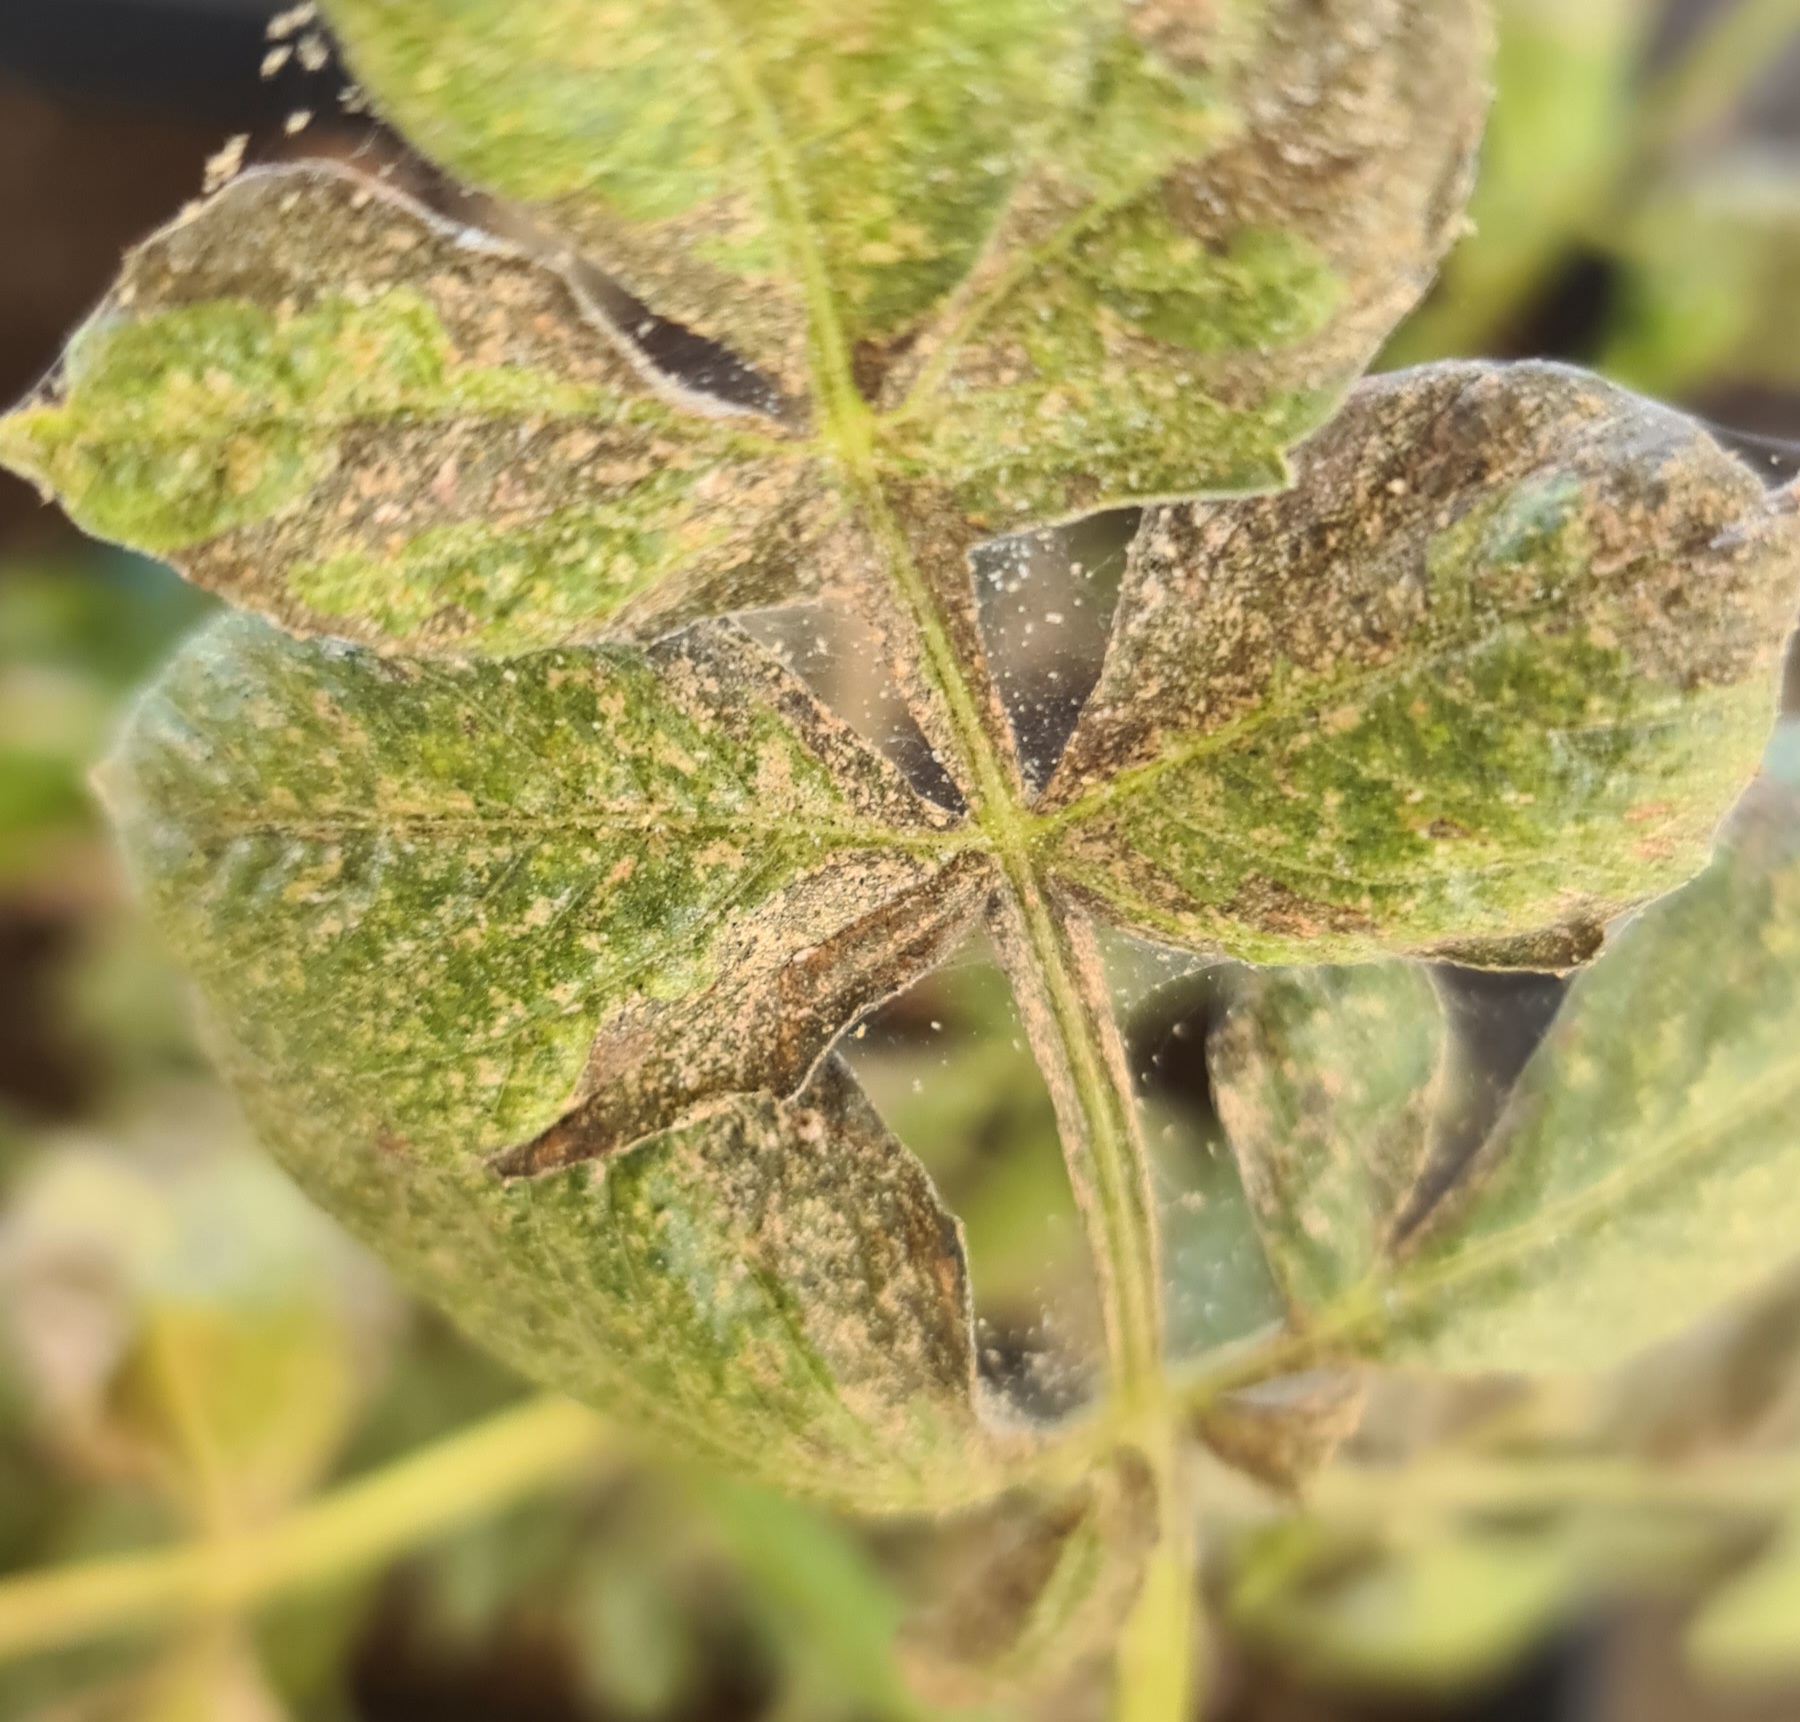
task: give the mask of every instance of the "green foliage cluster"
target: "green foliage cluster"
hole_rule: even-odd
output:
[[[1556,366],[1448,362],[1357,381],[1419,298],[1460,224],[1482,122],[1490,20],[1477,0],[335,0],[331,26],[377,107],[478,195],[482,231],[457,227],[378,179],[317,163],[245,174],[132,253],[55,377],[0,425],[0,454],[95,533],[170,559],[233,609],[194,635],[139,703],[100,780],[143,900],[199,990],[210,1052],[259,1138],[326,1211],[520,1373],[733,1480],[705,1485],[774,1592],[820,1608],[819,1565],[770,1554],[814,1525],[747,1482],[865,1515],[955,1516],[970,1570],[902,1633],[920,1689],[959,1700],[1038,1695],[1111,1669],[1120,1715],[1168,1719],[1190,1702],[1203,1574],[1229,1620],[1296,1655],[1420,1677],[1492,1661],[1570,1600],[1619,1579],[1620,1500],[1668,1503],[1638,1525],[1656,1560],[1718,1561],[1692,1509],[1747,1499],[1768,1524],[1798,1509],[1791,1462],[1725,1478],[1660,1463],[1656,1404],[1697,1315],[1761,1334],[1757,1301],[1793,1253],[1800,780],[1789,731],[1768,746],[1799,571],[1800,515],[1695,424],[1616,385]],[[258,1536],[264,1567],[192,1568],[183,1608],[241,1605],[348,1555],[332,1541],[406,1538],[409,1479],[309,1521],[284,1516],[341,1445],[354,1398],[341,1347],[314,1341],[332,1274],[299,1275],[307,1295],[153,1300],[144,1362],[109,1376],[109,1439],[209,1431],[173,1494],[213,1541]],[[984,1033],[908,1138],[991,1085],[999,1144],[1047,1093],[1085,1246],[1099,1360],[1071,1389],[1029,1393],[982,1366],[966,1236],[914,1152],[859,1026],[978,936],[1011,989],[969,1008]],[[972,555],[1098,511],[1143,507],[1098,680],[1041,786],[990,665]],[[1223,1169],[1185,1177],[1150,1141],[1117,991],[1146,947],[1187,966],[1227,961],[1207,1053]],[[743,616],[803,602],[860,615],[943,779],[929,792],[760,643]],[[1502,1109],[1469,1104],[1478,1058],[1443,967],[1582,973]],[[485,1500],[590,1458],[599,1437],[554,1401],[442,1460]],[[1503,1375],[1524,1386],[1450,1455],[1403,1473],[1422,1510],[1358,1461],[1410,1395],[1474,1404]],[[1791,1553],[1727,1592],[1696,1643],[1719,1659],[1779,1655]],[[1568,233],[1549,209],[1516,254],[1459,253],[1446,305],[1511,295]],[[1530,176],[1530,117],[1503,109],[1489,201]],[[860,1689],[908,1704],[869,1609],[842,1641],[869,1647]],[[78,1583],[37,1605],[63,1634],[102,1606]],[[182,1648],[216,1688],[242,1647],[215,1634]],[[157,1612],[164,1569],[95,1580]],[[646,337],[671,323],[696,363],[659,366]],[[1506,56],[1534,52],[1531,8],[1506,18]]]

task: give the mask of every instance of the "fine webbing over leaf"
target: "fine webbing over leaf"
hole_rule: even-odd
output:
[[[1800,1136],[1793,1125],[1800,1084],[1800,800],[1794,731],[1779,735],[1768,765],[1713,866],[1689,887],[1644,913],[1575,984],[1550,1035],[1534,1057],[1466,1192],[1448,1208],[1400,1279],[1413,1320],[1395,1347],[1401,1354],[1457,1370],[1542,1372],[1602,1368],[1687,1326],[1705,1311],[1753,1289],[1793,1257],[1800,1230]]]
[[[1524,967],[1564,967],[1592,953],[1607,917],[1690,878],[1705,858],[1718,821],[1752,771],[1774,713],[1776,668],[1800,582],[1800,536],[1791,507],[1769,502],[1754,476],[1683,417],[1569,370],[1535,365],[1445,365],[1373,380],[1305,451],[1296,489],[1279,497],[1161,509],[1146,521],[1127,572],[1105,670],[1041,805],[1053,820],[1049,863],[1117,918],[1152,936],[1263,961],[1360,959],[1386,950]]]
[[[290,628],[427,652],[502,654],[664,627],[686,617],[789,597],[827,577],[848,541],[816,461],[772,426],[703,416],[653,388],[636,360],[558,273],[495,242],[454,229],[375,182],[341,168],[315,164],[247,175],[132,253],[113,295],[73,341],[60,373],[0,428],[0,456],[52,492],[88,531],[173,560],[191,579]]]
[[[393,662],[356,648],[294,642],[247,618],[227,618],[190,644],[143,704],[104,778],[108,798],[149,902],[242,1058],[298,1084],[350,1147],[377,1145],[459,1165],[524,1144],[579,1100],[607,1102],[574,1159],[663,1127],[702,1096],[765,1088],[791,1093],[833,1037],[868,1003],[910,980],[963,932],[986,892],[985,863],[897,775],[741,635],[714,625],[657,645],[540,654],[506,666]],[[818,952],[831,958],[823,981],[807,979]]]

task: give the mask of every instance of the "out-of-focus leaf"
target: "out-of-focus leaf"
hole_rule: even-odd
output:
[[[769,424],[759,433],[687,410],[659,393],[564,277],[493,240],[472,239],[360,174],[317,164],[249,174],[131,254],[115,292],[73,340],[61,370],[0,428],[0,457],[54,494],[87,531],[174,560],[192,580],[294,628],[429,652],[511,653],[667,625],[680,617],[788,597],[830,569],[837,511],[816,463]]]
[[[163,1098],[163,1116],[150,1115],[125,1152],[110,1144],[66,1142],[34,1165],[0,1229],[0,1279],[5,1288],[10,1343],[35,1391],[39,1416],[79,1457],[145,1474],[196,1524],[221,1534],[265,1521],[311,1487],[336,1455],[360,1400],[368,1348],[378,1344],[384,1311],[378,1286],[335,1234],[244,1141],[218,1097],[183,1089]]]
[[[199,980],[233,1066],[337,1131],[345,1151],[466,1167],[513,1149],[508,1168],[533,1171],[604,1153],[676,1121],[698,1099],[762,1089],[792,1094],[832,1039],[864,1006],[921,972],[958,936],[985,893],[986,860],[788,675],[734,632],[702,629],[659,645],[537,655],[514,666],[391,663],[359,650],[295,642],[240,616],[200,636],[143,702],[103,781],[153,914]]]
[[[1508,319],[1517,315],[1609,197],[1631,121],[1635,75],[1655,9],[1643,0],[1499,0],[1494,102],[1481,149],[1481,167],[1469,207],[1470,233],[1448,256],[1439,284],[1418,314],[1403,327],[1383,358],[1393,365],[1479,353]]]
[[[1152,513],[1132,553],[1105,670],[1042,804],[1055,823],[1047,861],[1108,913],[1149,936],[1265,962],[1432,953],[1495,966],[1564,967],[1592,953],[1607,917],[1690,878],[1705,859],[1718,820],[1752,771],[1774,715],[1776,671],[1800,579],[1800,531],[1751,474],[1686,419],[1574,372],[1534,365],[1445,365],[1371,381],[1307,451],[1297,488],[1275,499],[1185,505]]]
[[[1800,1524],[1790,1524],[1763,1557],[1708,1602],[1690,1629],[1687,1648],[1702,1672],[1719,1679],[1745,1681],[1791,1680],[1800,1670]]]
[[[1157,1542],[1155,1487],[1135,1454],[1128,1451],[1060,1499],[1018,1495],[998,1502],[964,1526],[947,1529],[948,1554],[928,1602],[909,1620],[902,1643],[907,1670],[919,1691],[939,1704],[980,1705],[1017,1702],[1055,1690],[1083,1661],[1109,1652],[1142,1587]]]
[[[1214,1454],[1280,1492],[1296,1493],[1360,1425],[1368,1396],[1363,1372],[1334,1368],[1281,1377],[1215,1399],[1193,1420],[1192,1431]]]
[[[1800,276],[1800,154],[1744,153],[1713,162],[1657,189],[1635,212],[1623,238],[1625,274],[1619,309],[1600,362],[1608,373],[1647,391],[1668,395],[1703,387],[1747,383],[1771,388],[1800,387],[1800,333],[1793,313],[1794,283]]]
[[[1800,735],[1784,726],[1717,860],[1697,882],[1646,912],[1574,986],[1559,1018],[1527,1069],[1463,1196],[1445,1212],[1400,1280],[1414,1321],[1395,1343],[1402,1354],[1453,1370],[1547,1372],[1604,1368],[1683,1329],[1704,1311],[1755,1290],[1791,1259],[1800,1222],[1800,1146],[1791,1123],[1800,1077]]]
[[[1303,1521],[1272,1531],[1246,1559],[1235,1581],[1228,1606],[1235,1625],[1248,1636],[1321,1675],[1375,1685],[1439,1690],[1462,1687],[1500,1670],[1534,1641],[1567,1602],[1575,1575],[1570,1553],[1556,1532],[1446,1530],[1378,1551],[1340,1545],[1319,1528]]]
[[[1380,1268],[1430,1153],[1432,1110],[1443,1084],[1449,1050],[1443,1012],[1427,969],[1412,964],[1369,964],[1356,967],[1247,971],[1236,977],[1230,1009],[1211,1035],[1208,1053],[1216,1101],[1260,1224],[1268,1259],[1297,1317],[1328,1305],[1371,1277]]]
[[[715,1477],[693,1481],[698,1498],[748,1583],[750,1593],[778,1640],[783,1641],[800,1680],[820,1682],[862,1712],[891,1717],[911,1717],[917,1710],[903,1683],[894,1645],[900,1622],[900,1602],[851,1532],[816,1510],[764,1489],[751,1488]]]
[[[205,607],[198,595],[162,570],[122,558],[116,563],[9,566],[0,577],[0,883],[29,876],[39,867],[60,865],[69,840],[88,837],[94,825],[92,804],[82,778],[106,745],[116,704],[131,681],[151,669],[162,652]]]

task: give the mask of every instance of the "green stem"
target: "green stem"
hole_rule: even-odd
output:
[[[1014,775],[994,740],[940,604],[891,505],[875,454],[875,417],[855,385],[850,349],[827,270],[812,228],[801,176],[753,65],[721,12],[710,13],[722,63],[758,135],[768,186],[807,297],[821,437],[835,453],[843,479],[882,553],[895,597],[915,631],[924,677],[939,700],[971,793],[971,816],[990,841],[1019,912],[1029,956],[1047,1003],[1055,1040],[1036,1043],[1055,1092],[1060,1069],[1073,1102],[1064,1120],[1071,1171],[1081,1203],[1102,1284],[1109,1289],[1107,1329],[1115,1385],[1134,1409],[1161,1387],[1161,1336],[1156,1237],[1146,1169],[1127,1071],[1108,1038],[1113,1032],[1103,986],[1083,979],[1070,942],[1085,935],[1051,913],[1032,852],[1032,825]]]
[[[262,1529],[143,1553],[101,1559],[0,1581],[0,1660],[66,1647],[93,1638],[152,1625],[246,1611],[276,1595],[323,1588],[454,1528],[473,1522],[539,1490],[573,1479],[620,1453],[595,1415],[561,1398],[546,1397],[507,1411],[327,1494]]]

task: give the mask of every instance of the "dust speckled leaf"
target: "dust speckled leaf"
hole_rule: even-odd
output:
[[[1773,718],[1777,664],[1800,583],[1800,535],[1792,511],[1688,420],[1575,371],[1526,365],[1444,365],[1370,381],[1302,456],[1297,488],[1279,497],[1159,509],[1133,549],[1104,673],[1043,801],[1051,864],[1113,916],[1152,936],[1265,962],[1359,959],[1386,951],[1519,967],[1566,967],[1592,954],[1610,915],[1689,879],[1703,863],[1720,817],[1752,772]]]
[[[314,164],[247,175],[133,252],[111,297],[74,339],[58,374],[0,426],[0,458],[51,492],[87,531],[172,560],[195,581],[292,628],[427,652],[509,653],[662,627],[698,614],[786,597],[826,576],[845,541],[836,502],[801,446],[660,397],[616,337],[558,273],[499,244],[452,228],[365,177]]]
[[[514,1148],[530,1168],[593,1156],[668,1124],[698,1097],[759,1089],[791,1094],[830,1041],[866,1005],[910,980],[963,932],[987,892],[987,860],[787,674],[727,625],[706,625],[647,649],[621,645],[539,654],[506,665],[387,660],[361,648],[293,640],[248,617],[227,617],[190,644],[142,704],[102,781],[152,910],[242,1061],[292,1080],[344,1143],[461,1165]],[[522,1146],[568,1117],[560,1150],[533,1155]]]
[[[358,72],[394,123],[463,177],[531,206],[658,312],[723,343],[797,399],[816,383],[829,396],[855,388],[891,418],[885,456],[904,474],[943,482],[993,531],[1131,496],[1280,483],[1284,449],[1323,417],[1424,285],[1454,230],[1484,103],[1485,14],[1473,0],[974,0],[754,6],[746,0],[676,0],[603,8],[578,0],[470,0],[448,9],[419,0],[336,0],[327,8]]]
[[[1444,1212],[1395,1286],[1411,1315],[1393,1351],[1452,1370],[1544,1372],[1603,1369],[1685,1328],[1710,1309],[1757,1288],[1792,1258],[1800,1231],[1800,1140],[1793,1123],[1800,1073],[1800,756],[1795,730],[1785,726],[1719,857],[1697,882],[1644,913],[1575,984],[1550,1034],[1531,1061],[1460,1202]]]
[[[1208,1056],[1215,1100],[1257,1217],[1270,1265],[1296,1316],[1325,1307],[1376,1273],[1429,1156],[1431,1116],[1447,1067],[1448,1041],[1444,1016],[1428,971],[1418,964],[1376,963],[1340,968],[1246,971],[1235,978],[1228,1011],[1209,1037]]]
[[[979,518],[998,530],[1133,498],[1280,487],[1288,477],[1284,450],[1327,417],[1391,329],[1423,292],[1458,223],[1485,104],[1486,11],[1469,0],[1282,0],[1223,7],[1167,0],[1125,8],[1126,29],[1093,63],[1085,101],[1020,180],[975,271],[888,384],[887,397],[903,406],[892,437],[899,457],[943,479]]]
[[[759,1481],[870,1513],[932,1511],[965,1505],[999,1490],[1021,1442],[990,1434],[977,1411],[968,1284],[960,1232],[916,1161],[893,1139],[834,1060],[792,1101],[765,1094],[724,1096],[616,1156],[530,1179],[501,1180],[474,1164],[435,1163],[408,1151],[351,1142],[305,1105],[310,1089],[292,1072],[267,1072],[234,1043],[225,1047],[225,1069],[260,1131],[303,1187],[476,1339],[520,1370],[688,1453]]]

